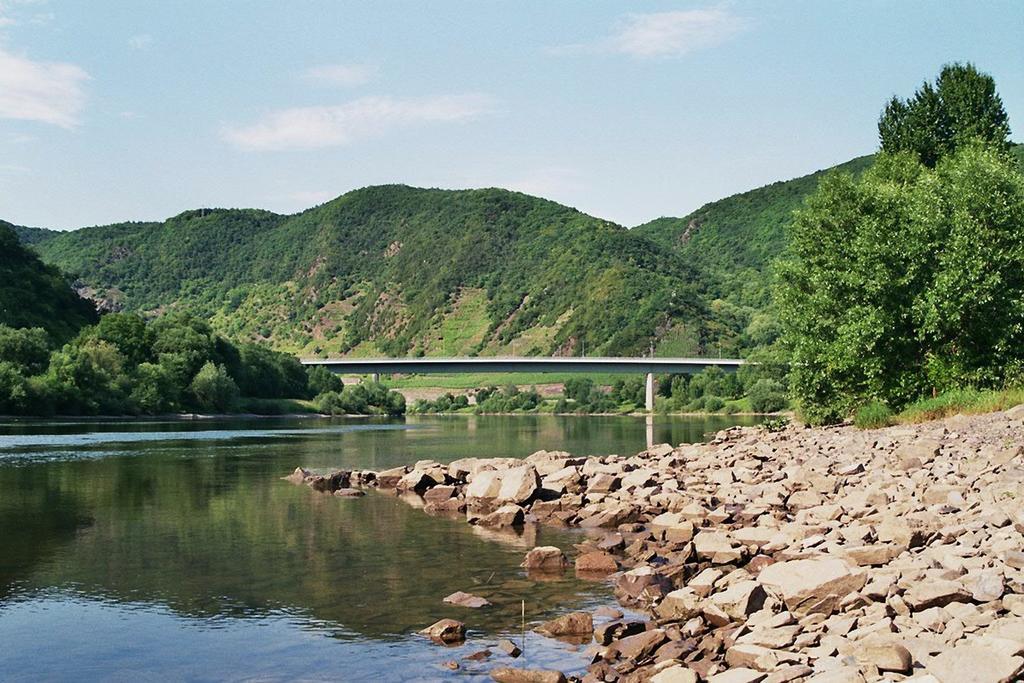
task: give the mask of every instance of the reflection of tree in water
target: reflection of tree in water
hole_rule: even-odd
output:
[[[64,490],[64,479],[59,472],[44,467],[0,468],[0,600],[6,599],[36,568],[50,559],[61,547],[74,539],[79,530],[90,524],[91,520],[78,499]]]
[[[602,589],[569,579],[550,583],[525,582],[518,567],[524,548],[480,539],[465,522],[431,517],[390,496],[375,493],[358,500],[341,500],[278,480],[285,471],[277,458],[240,458],[225,456],[187,459],[151,456],[82,463],[51,464],[12,472],[45,471],[62,479],[62,486],[91,511],[94,524],[76,537],[74,524],[64,535],[57,533],[68,505],[46,506],[44,493],[35,506],[46,521],[33,531],[34,540],[66,545],[50,563],[20,572],[31,588],[74,584],[77,590],[122,601],[159,601],[180,612],[197,617],[261,615],[272,609],[294,610],[361,635],[380,637],[406,635],[443,616],[463,616],[476,628],[501,630],[518,624],[519,599],[527,599],[529,613],[539,617],[543,610],[568,608],[579,601],[579,594]],[[440,598],[459,589],[474,592],[494,600],[496,608],[471,612],[443,605]],[[0,496],[17,486],[7,470]],[[0,522],[5,530],[16,525],[13,519]],[[567,547],[572,535],[554,539]],[[0,539],[0,548],[6,552],[10,543]],[[35,492],[37,481],[25,486]]]

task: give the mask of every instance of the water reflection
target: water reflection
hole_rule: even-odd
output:
[[[139,642],[151,650],[148,667],[163,667],[177,678],[290,677],[310,675],[295,649],[307,645],[307,656],[332,668],[354,657],[369,658],[364,674],[371,676],[371,662],[388,653],[388,670],[397,681],[454,656],[408,635],[443,616],[465,618],[474,639],[518,631],[521,599],[536,620],[563,609],[596,604],[607,597],[607,587],[569,577],[557,581],[531,581],[517,568],[525,548],[544,542],[567,548],[579,538],[572,533],[542,530],[538,537],[484,534],[460,520],[431,517],[389,494],[372,494],[360,499],[339,499],[293,486],[279,478],[296,466],[383,468],[426,458],[448,461],[465,456],[523,456],[542,447],[579,453],[636,452],[648,442],[696,440],[728,421],[647,423],[627,418],[411,418],[407,422],[267,421],[229,423],[25,423],[0,427],[0,670],[5,678],[62,678],[60,671],[101,679],[115,672],[161,673],[161,668],[147,668],[137,654],[111,655],[107,640],[122,635],[125,621],[136,624]],[[582,658],[561,645],[539,643],[528,653],[527,661],[582,667]],[[441,598],[460,589],[487,597],[495,606],[479,612],[442,605]],[[217,649],[249,633],[248,657],[228,668],[231,658],[218,657]],[[56,675],[35,677],[43,661]],[[208,656],[204,669],[183,662]]]

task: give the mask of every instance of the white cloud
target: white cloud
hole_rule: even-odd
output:
[[[492,107],[490,98],[482,95],[452,95],[414,98],[363,97],[341,105],[288,108],[271,113],[252,125],[226,127],[223,132],[224,139],[242,150],[304,150],[346,145],[360,139],[377,136],[393,129],[426,123],[447,123],[468,121],[488,112]]]
[[[303,79],[323,85],[349,87],[353,87],[367,83],[374,77],[377,71],[376,67],[363,64],[327,64],[308,69],[303,74]]]
[[[624,54],[639,58],[678,57],[699,50],[720,45],[749,27],[749,19],[736,15],[723,7],[638,14],[628,14],[621,20],[618,30],[608,38],[592,43],[570,45],[557,48],[553,52],[608,52]]]
[[[131,48],[138,50],[142,50],[151,46],[153,42],[153,37],[149,34],[138,34],[128,38],[128,43]]]
[[[83,82],[90,78],[80,66],[59,62],[39,62],[8,52],[0,46],[0,118],[28,120],[47,123],[67,128],[73,127],[78,124],[78,115],[84,103]]]

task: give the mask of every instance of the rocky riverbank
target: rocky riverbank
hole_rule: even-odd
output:
[[[590,613],[572,613],[537,627],[542,634],[587,640],[591,659],[585,681],[750,683],[900,681],[947,683],[1020,681],[1024,670],[1024,405],[1008,411],[870,431],[850,427],[807,429],[793,426],[775,433],[759,428],[732,428],[704,444],[654,447],[632,456],[576,457],[560,452],[538,452],[525,459],[462,459],[446,465],[427,461],[383,472],[292,473],[288,479],[334,495],[360,495],[360,488],[373,487],[421,497],[426,513],[463,514],[470,524],[514,530],[535,523],[592,529],[574,549],[532,549],[523,562],[530,572],[567,572],[567,550],[577,574],[613,582],[618,601],[647,615],[646,619],[612,619],[595,625]],[[490,672],[497,681],[560,681],[561,672],[530,671],[500,664]],[[445,641],[462,638],[466,629],[452,619],[426,626],[424,634]]]

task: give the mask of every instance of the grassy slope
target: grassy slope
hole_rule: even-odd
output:
[[[97,315],[92,304],[78,296],[71,288],[67,280],[56,268],[43,264],[36,255],[22,245],[14,231],[5,224],[0,224],[0,324],[16,327],[41,327],[47,330],[56,342],[63,342],[75,335],[81,327],[97,320]]]
[[[158,224],[128,223],[54,234],[34,245],[45,258],[75,275],[101,295],[116,297],[128,309],[149,311],[181,306],[212,317],[220,329],[236,339],[262,339],[281,349],[303,353],[360,351],[369,348],[387,354],[493,353],[513,348],[519,353],[572,353],[586,345],[587,353],[634,353],[647,347],[658,331],[679,320],[703,330],[707,315],[694,273],[677,255],[638,234],[556,203],[504,190],[442,191],[383,185],[359,190],[293,217],[252,210],[196,210]]]

